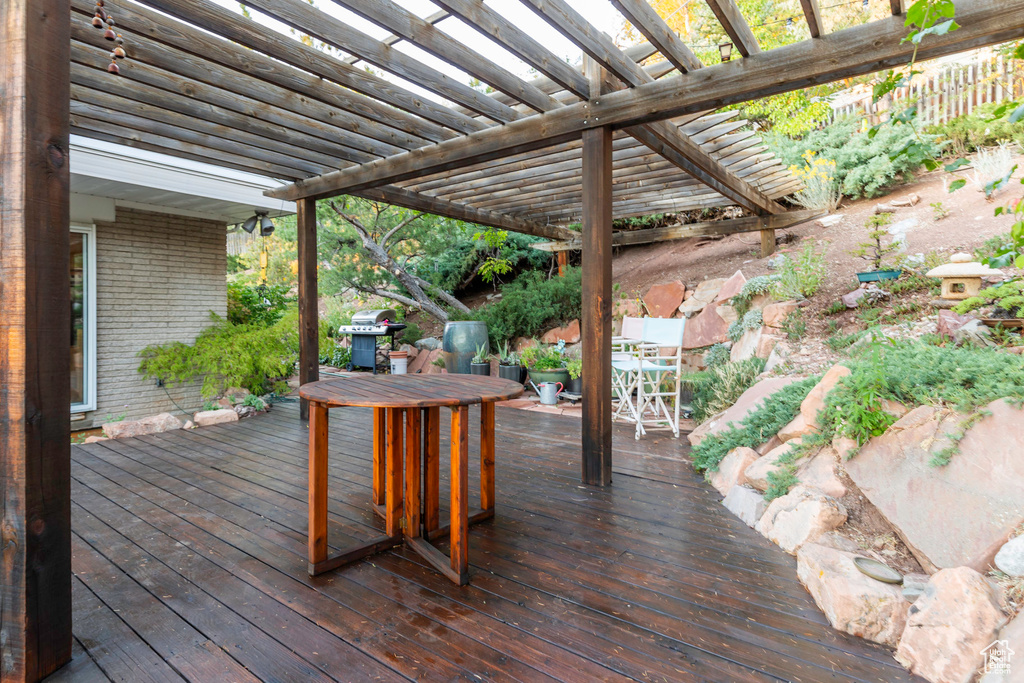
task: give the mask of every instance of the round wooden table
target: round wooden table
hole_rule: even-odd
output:
[[[494,516],[494,403],[520,396],[524,390],[521,384],[507,380],[476,375],[405,375],[358,375],[309,383],[300,387],[300,397],[309,401],[309,575],[319,574],[404,542],[459,586],[468,583],[468,526]],[[346,549],[328,558],[327,520],[328,470],[328,410],[333,407],[370,407],[374,409],[372,499],[373,509],[385,519],[385,535]],[[448,526],[439,524],[440,407],[451,408],[451,518]],[[481,507],[470,515],[468,499],[469,449],[468,408],[475,403],[481,405]],[[428,542],[449,533],[452,548],[448,558]]]

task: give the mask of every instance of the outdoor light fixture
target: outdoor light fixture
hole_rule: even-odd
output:
[[[730,41],[719,45],[719,49],[721,57],[721,62],[726,62],[730,61],[733,45]]]
[[[256,211],[254,216],[247,219],[242,225],[242,229],[248,233],[252,234],[258,225],[260,229],[260,235],[264,237],[272,235],[275,228],[273,222],[268,216],[266,211]]]
[[[260,236],[267,237],[273,234],[275,227],[272,221],[264,211],[260,218]]]

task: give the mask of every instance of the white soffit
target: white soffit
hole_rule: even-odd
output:
[[[295,213],[295,203],[264,197],[263,191],[283,184],[265,177],[98,140],[72,135],[70,149],[71,189],[74,193],[114,199],[120,205],[221,220],[231,224],[241,222],[252,215],[255,209],[266,210],[272,217]]]

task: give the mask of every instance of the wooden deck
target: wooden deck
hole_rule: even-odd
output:
[[[73,536],[75,660],[49,680],[98,681],[320,681],[397,680],[881,681],[912,681],[886,650],[833,631],[795,576],[795,561],[722,509],[715,492],[678,459],[686,442],[658,436],[636,443],[628,429],[617,430],[614,486],[603,490],[579,485],[580,420],[498,408],[497,518],[471,528],[472,584],[459,589],[406,550],[392,551],[311,580],[306,574],[306,434],[293,403],[242,423],[73,447]],[[367,409],[336,409],[331,414],[331,542],[338,546],[379,533],[379,523],[370,509],[371,414]]]

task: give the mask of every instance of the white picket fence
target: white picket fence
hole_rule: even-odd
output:
[[[1024,97],[1024,70],[1013,60],[1007,60],[988,52],[969,64],[950,63],[916,77],[911,84],[898,89],[878,102],[873,104],[870,89],[856,93],[839,93],[833,101],[833,115],[835,119],[853,116],[865,118],[872,125],[888,119],[890,112],[898,113],[915,104],[918,106],[918,119],[924,126],[944,123],[954,118],[971,113],[981,105]]]

